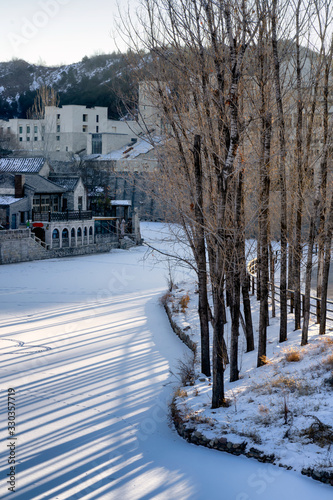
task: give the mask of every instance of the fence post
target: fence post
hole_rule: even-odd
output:
[[[317,298],[316,301],[316,313],[317,319],[316,323],[319,324],[320,324],[321,305],[321,302],[319,298]]]
[[[292,291],[290,291],[290,313],[293,313],[294,309],[294,292]]]
[[[252,295],[256,294],[255,293],[255,280],[254,276],[251,276],[252,280]]]
[[[302,317],[304,318],[305,301],[305,294],[301,294],[302,298]]]

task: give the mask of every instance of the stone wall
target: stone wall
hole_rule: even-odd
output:
[[[30,236],[30,229],[23,229],[21,230],[16,230],[0,231],[0,264],[8,264],[36,260],[40,260],[63,257],[101,253],[107,253],[113,248],[120,248],[120,244],[118,240],[87,245],[78,247],[47,250]]]
[[[29,229],[20,229],[16,230],[0,231],[0,264],[4,264],[15,263],[25,261],[37,260],[47,258],[46,255],[47,250],[31,238]]]

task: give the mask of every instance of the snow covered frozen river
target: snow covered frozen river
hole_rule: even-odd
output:
[[[168,419],[168,405],[177,378],[169,372],[177,373],[177,361],[186,355],[187,349],[174,335],[159,301],[166,288],[167,270],[161,263],[155,264],[152,257],[144,261],[145,247],[139,247],[126,251],[118,250],[105,254],[0,266],[0,388],[1,445],[0,454],[0,497],[23,500],[89,499],[94,500],[215,500],[290,499],[295,500],[332,499],[333,489],[296,473],[254,461],[191,445],[181,439],[172,428]],[[146,239],[154,238],[161,225],[145,223],[143,235]],[[8,400],[12,406],[8,414]]]

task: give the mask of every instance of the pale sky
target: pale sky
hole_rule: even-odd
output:
[[[128,4],[128,0],[2,0],[1,11],[0,52],[0,62],[8,61],[14,58],[23,59],[31,63],[44,63],[49,66],[71,63],[80,61],[85,55],[89,56],[99,53],[110,53],[117,49],[114,41],[115,27],[115,20],[119,16],[117,3],[120,3],[123,10]],[[121,51],[126,51],[126,45],[117,37],[118,44]],[[137,0],[130,0],[134,17]]]

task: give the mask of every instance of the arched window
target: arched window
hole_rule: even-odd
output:
[[[86,237],[88,233],[87,232],[87,227],[84,227],[84,236]]]
[[[90,226],[89,231],[89,236],[92,236],[93,234],[93,230],[92,226]]]
[[[75,238],[75,228],[72,228],[71,231],[71,237],[74,238]]]
[[[52,238],[55,239],[59,239],[59,233],[58,229],[54,229],[52,234]]]
[[[77,230],[77,236],[80,237],[82,236],[82,229],[79,227]]]
[[[62,232],[62,238],[67,238],[69,237],[69,233],[67,228],[64,228]]]

